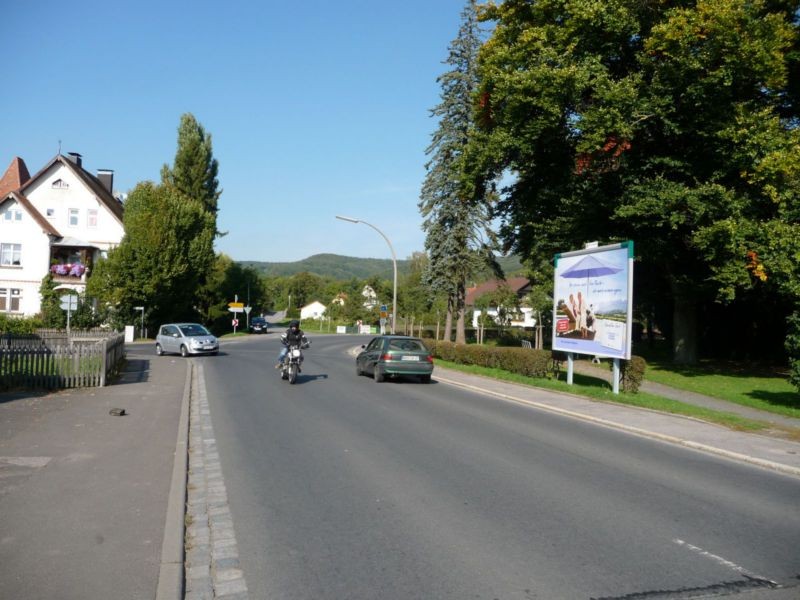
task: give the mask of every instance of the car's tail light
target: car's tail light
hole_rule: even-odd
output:
[[[384,353],[386,354],[381,355],[380,360],[385,361],[393,360],[392,359],[392,355],[388,353]]]
[[[427,361],[431,363],[435,362],[434,361],[434,357],[432,355],[428,355],[426,358]]]

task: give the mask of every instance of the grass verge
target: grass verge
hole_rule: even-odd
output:
[[[633,406],[690,417],[717,424],[739,431],[757,432],[770,428],[769,424],[745,418],[732,414],[696,406],[642,392],[635,394],[623,393],[613,394],[607,382],[597,378],[576,373],[573,376],[573,385],[567,385],[565,381],[525,377],[498,369],[459,364],[437,359],[435,364],[445,368],[487,377],[585,397],[595,400]]]
[[[680,366],[655,362],[648,364],[644,379],[668,386],[717,398],[741,405],[789,417],[800,418],[800,396],[784,374],[768,371],[754,371],[733,363],[702,363],[697,366]]]

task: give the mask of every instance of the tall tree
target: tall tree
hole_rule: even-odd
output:
[[[470,149],[477,167],[470,177],[478,190],[488,180],[509,169],[516,176],[496,207],[505,244],[530,260],[594,241],[635,240],[637,252],[637,303],[650,302],[657,312],[671,304],[674,355],[679,362],[693,362],[698,356],[698,306],[706,310],[736,301],[758,304],[768,299],[782,311],[798,302],[798,258],[800,254],[800,174],[798,158],[797,74],[789,78],[790,66],[796,66],[798,0],[712,0],[652,2],[629,0],[584,0],[536,2],[509,0],[488,6],[483,16],[497,25],[480,55],[480,102],[475,120],[481,127]]]
[[[426,233],[425,248],[430,258],[425,277],[426,284],[432,289],[446,292],[449,300],[445,328],[445,339],[451,340],[452,320],[456,316],[456,342],[465,343],[465,315],[466,283],[471,274],[487,260],[493,260],[494,236],[490,226],[489,205],[486,198],[464,193],[460,184],[464,167],[464,151],[473,129],[472,113],[473,97],[478,87],[477,56],[481,43],[481,33],[477,17],[476,0],[468,0],[461,14],[461,25],[457,36],[450,45],[448,59],[444,62],[452,68],[436,79],[441,86],[441,103],[431,111],[432,116],[440,118],[438,127],[426,152],[430,159],[426,166],[427,172],[421,191],[419,207],[424,220],[423,228]]]
[[[187,197],[173,187],[146,182],[138,185],[128,197],[123,221],[125,234],[119,246],[110,251],[107,259],[98,262],[87,286],[87,294],[114,308],[120,321],[129,323],[138,316],[134,306],[145,306],[147,319],[150,324],[176,320],[190,320],[198,317],[198,293],[213,263],[213,215],[197,201]]]
[[[207,133],[202,126],[190,112],[181,116],[178,132],[178,140],[175,158],[172,168],[165,164],[161,172],[162,183],[174,186],[185,195],[198,201],[207,210],[216,217],[218,210],[218,200],[222,191],[218,189],[218,162],[213,156],[211,134]]]

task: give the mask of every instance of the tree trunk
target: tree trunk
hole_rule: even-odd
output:
[[[456,341],[457,344],[466,344],[465,327],[465,297],[466,293],[465,286],[463,282],[458,284],[456,295],[456,310],[457,314]]]
[[[452,297],[448,297],[448,304],[444,328],[443,340],[450,342],[452,341],[453,313],[453,301]]]
[[[677,290],[678,284],[673,283],[672,287],[673,291],[673,361],[678,364],[696,364],[698,360],[697,337],[697,306],[694,300],[687,295]]]

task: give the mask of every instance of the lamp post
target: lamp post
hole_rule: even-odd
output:
[[[141,311],[141,323],[140,338],[144,338],[144,306],[135,306],[134,309],[137,310]]]
[[[363,220],[337,215],[336,219],[358,224],[359,223],[365,224],[373,229],[381,235],[387,243],[391,252],[393,264],[393,297],[392,314],[391,331],[393,335],[395,332],[395,325],[397,314],[397,267],[395,251],[388,237],[379,229],[373,225]]]

